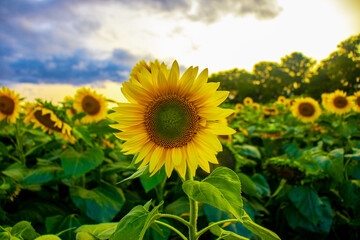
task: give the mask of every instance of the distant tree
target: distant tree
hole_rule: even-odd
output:
[[[307,86],[307,93],[315,98],[319,98],[319,94],[323,92],[331,92],[337,89],[341,89],[350,94],[360,89],[360,33],[359,35],[353,36],[342,42],[337,46],[338,50],[330,54],[330,56],[322,61],[321,62],[311,78],[309,83]]]
[[[304,84],[309,81],[309,77],[311,76],[313,67],[316,63],[316,61],[303,55],[302,53],[298,52],[293,52],[292,54],[288,55],[281,59],[281,66],[288,76],[282,80],[285,86],[285,89],[290,91],[290,95],[300,95],[305,92]]]

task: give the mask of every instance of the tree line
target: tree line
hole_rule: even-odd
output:
[[[276,100],[278,96],[283,96],[288,97],[303,95],[309,96],[319,100],[323,92],[332,92],[337,89],[345,90],[349,95],[360,89],[360,34],[351,37],[343,41],[337,46],[337,50],[330,54],[328,58],[321,60],[319,64],[314,60],[306,56],[300,52],[294,52],[282,58],[280,63],[263,61],[254,65],[252,72],[242,69],[233,69],[212,74],[209,78],[209,81],[216,82],[221,82],[220,89],[230,91],[229,102],[241,102],[244,98],[249,96],[257,102],[264,103]]]

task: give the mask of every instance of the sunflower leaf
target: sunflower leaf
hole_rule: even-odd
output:
[[[78,152],[71,148],[66,149],[60,156],[62,166],[64,170],[67,175],[73,175],[77,178],[85,174],[98,166],[102,163],[104,159],[104,155],[103,151],[99,148],[93,148],[81,153]]]
[[[235,172],[228,168],[224,167],[219,167],[214,170],[210,175],[201,182],[192,180],[185,181],[182,186],[185,193],[192,199],[199,202],[206,203],[219,209],[223,211],[228,212],[234,215],[237,219],[241,220],[243,212],[243,204],[241,196],[241,184],[239,178]]]
[[[110,238],[110,240],[124,239],[131,240],[138,240],[143,238],[147,230],[154,221],[159,218],[158,213],[158,208],[164,203],[162,202],[157,206],[153,208],[149,213],[146,206],[139,205],[135,207],[125,216],[121,219],[114,234]]]

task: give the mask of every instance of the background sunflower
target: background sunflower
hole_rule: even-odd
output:
[[[19,117],[19,115],[21,108],[20,101],[20,96],[19,94],[15,94],[15,91],[8,88],[4,88],[6,87],[4,85],[0,90],[0,121],[4,119],[12,123],[15,123],[17,118]]]
[[[243,102],[245,106],[249,106],[253,103],[253,99],[251,97],[248,97],[244,98]]]
[[[353,102],[349,97],[346,97],[346,93],[345,92],[340,90],[336,90],[336,91],[330,94],[327,98],[327,109],[331,112],[340,115],[350,112],[354,103]]]
[[[321,114],[321,109],[318,102],[312,98],[308,97],[304,98],[301,98],[297,99],[291,109],[293,116],[297,117],[298,118],[303,122],[314,122]]]
[[[354,94],[352,98],[354,102],[353,110],[357,112],[360,112],[360,91],[358,91],[355,93]]]
[[[59,135],[71,143],[75,143],[75,138],[71,134],[72,129],[67,123],[60,119],[52,109],[48,108],[40,103],[34,103],[33,106],[28,105],[28,111],[26,114],[24,121],[26,124],[34,123],[33,127],[35,128],[40,127],[44,133],[48,132],[50,134],[55,134]]]
[[[81,117],[81,122],[85,124],[90,123],[98,122],[99,121],[106,118],[107,114],[107,108],[108,104],[104,96],[100,94],[97,94],[96,91],[92,91],[88,88],[83,87],[83,88],[77,90],[77,91],[74,97],[73,107],[74,109],[77,113],[86,112],[87,114],[82,119]]]

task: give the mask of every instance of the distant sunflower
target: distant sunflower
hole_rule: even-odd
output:
[[[250,106],[255,110],[258,111],[260,108],[260,104],[255,102]]]
[[[274,116],[279,114],[278,109],[275,107],[263,106],[262,108],[263,114],[264,112],[265,117],[270,116]]]
[[[247,98],[244,98],[243,102],[245,106],[249,106],[252,105],[253,101],[254,100],[250,97],[245,97]]]
[[[78,89],[74,97],[73,108],[78,113],[84,112],[88,113],[82,119],[81,117],[81,122],[85,124],[90,123],[98,122],[99,121],[106,118],[107,114],[107,102],[104,96],[84,87],[85,88]]]
[[[281,104],[285,104],[286,100],[287,100],[285,96],[279,96],[277,100],[277,103]]]
[[[328,99],[330,94],[328,93],[322,93],[321,96],[321,105],[322,105],[324,109],[328,109],[328,104],[327,106],[328,102]]]
[[[149,170],[153,175],[164,166],[168,178],[175,168],[179,174],[183,179],[188,168],[193,176],[199,166],[208,173],[210,170],[209,163],[218,163],[216,156],[217,152],[222,151],[222,146],[216,135],[228,135],[236,132],[218,121],[232,114],[233,110],[216,107],[226,99],[229,93],[228,91],[217,91],[220,83],[208,82],[208,69],[204,69],[197,77],[198,67],[189,67],[181,77],[178,64],[175,60],[170,70],[161,68],[157,63],[150,63],[148,67],[142,66],[133,80],[122,84],[122,91],[130,103],[120,103],[109,117],[118,122],[111,126],[123,132],[114,134],[119,138],[125,140],[122,151],[126,154],[132,154],[139,153],[134,163],[140,163],[139,169],[149,164]]]
[[[353,105],[353,101],[348,97],[346,97],[346,93],[340,90],[336,90],[336,91],[330,94],[327,99],[327,108],[329,111],[338,115],[341,115],[347,113],[351,111]]]
[[[4,119],[11,123],[15,123],[17,118],[19,117],[19,114],[21,109],[20,100],[20,96],[19,94],[15,94],[15,91],[9,89],[4,86],[0,89],[0,121]]]
[[[359,91],[355,93],[354,94],[352,97],[352,98],[354,102],[353,110],[357,112],[360,112],[360,91]]]
[[[67,108],[66,111],[67,115],[71,118],[75,115],[76,115],[77,111],[71,106],[73,105],[66,102],[72,102],[74,101],[73,97],[69,96],[65,96],[63,102],[67,103],[63,105]]]
[[[235,112],[237,113],[241,111],[244,107],[244,105],[240,103],[237,103],[235,106]]]
[[[304,98],[302,98],[296,99],[296,101],[294,105],[293,105],[291,109],[293,116],[297,117],[298,118],[303,122],[314,122],[321,114],[321,110],[319,105],[317,101],[312,98],[308,97]]]
[[[71,134],[72,129],[69,125],[58,117],[53,110],[50,109],[41,104],[32,104],[33,106],[27,105],[28,112],[26,114],[24,121],[26,124],[34,123],[34,128],[40,127],[44,133],[55,134],[59,135],[69,142],[74,143],[75,139]]]

